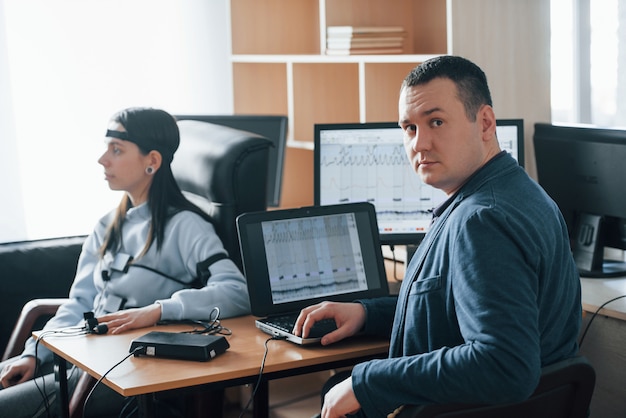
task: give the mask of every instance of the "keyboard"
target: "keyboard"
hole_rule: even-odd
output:
[[[271,324],[285,332],[292,333],[298,314],[287,314],[285,315],[273,316],[267,319]],[[310,329],[309,338],[318,338],[337,329],[334,319],[325,319],[315,323],[313,327]]]

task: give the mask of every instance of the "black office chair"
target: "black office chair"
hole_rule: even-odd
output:
[[[181,144],[172,163],[172,171],[180,187],[189,199],[203,209],[215,220],[216,230],[231,258],[242,269],[240,252],[235,220],[238,215],[247,212],[267,210],[266,198],[269,149],[272,143],[267,139],[256,134],[206,122],[190,120],[183,120],[178,122],[181,135]]]
[[[595,371],[585,357],[580,356],[568,359],[543,368],[539,385],[534,392],[527,400],[518,403],[499,405],[446,405],[406,406],[395,418],[584,418],[588,416],[590,404],[595,384]]]
[[[181,136],[181,143],[172,163],[172,171],[181,189],[189,199],[208,213],[215,221],[215,228],[231,258],[242,269],[241,259],[235,220],[238,215],[245,212],[267,210],[266,197],[268,160],[270,141],[263,137],[252,133],[200,121],[185,120],[178,122]],[[29,302],[24,306],[3,357],[8,358],[18,355],[22,351],[25,341],[31,334],[33,325],[40,315],[54,315],[57,308],[67,299],[37,299]],[[84,372],[78,383],[70,403],[70,415],[76,417],[82,416],[82,407],[87,394],[96,381]],[[215,404],[221,401],[222,391],[217,391],[193,398],[195,412],[200,412],[209,405],[216,417],[220,415],[221,405]]]

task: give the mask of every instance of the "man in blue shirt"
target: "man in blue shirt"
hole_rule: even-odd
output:
[[[391,340],[389,359],[366,362],[355,366],[350,377],[334,386],[325,396],[322,418],[340,417],[350,413],[362,417],[384,417],[406,404],[459,403],[499,403],[520,401],[529,397],[538,383],[542,367],[575,355],[582,313],[579,277],[571,254],[566,226],[557,206],[506,152],[501,151],[496,136],[496,119],[485,74],[473,63],[461,57],[443,56],[429,60],[412,70],[402,84],[399,102],[399,123],[404,133],[405,150],[413,168],[424,182],[445,192],[449,198],[435,210],[433,224],[408,266],[399,296],[339,304],[327,302],[303,309],[294,331],[305,336],[314,322],[324,318],[334,318],[339,328],[323,338],[322,345],[330,344],[359,332],[389,336]]]

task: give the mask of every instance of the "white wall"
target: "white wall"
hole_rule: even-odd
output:
[[[0,0],[0,138],[0,166],[2,202],[0,241],[6,241],[88,233],[98,218],[118,203],[120,195],[109,190],[96,160],[104,149],[102,138],[109,117],[117,110],[131,106],[160,107],[174,114],[232,114],[232,76],[229,58],[230,52],[229,2],[225,0],[91,0]]]
[[[524,118],[525,148],[525,170],[536,179],[536,171],[532,138],[535,122],[551,122],[550,71],[550,0],[448,0],[448,6],[452,17],[451,32],[452,53],[467,57],[480,66],[486,73],[491,90],[496,118]]]
[[[16,159],[17,147],[15,141],[9,139],[15,137],[11,99],[11,93],[8,70],[8,61],[5,30],[0,30],[0,194],[2,203],[0,205],[0,236],[5,236],[10,238],[23,236],[25,232],[22,201],[17,174],[17,163]],[[2,1],[0,1],[0,22],[4,21],[4,9]]]

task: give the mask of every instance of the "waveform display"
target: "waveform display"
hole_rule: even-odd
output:
[[[429,220],[432,209],[445,200],[445,193],[423,183],[419,177],[413,170],[409,163],[401,142],[386,143],[382,140],[379,144],[366,142],[349,144],[341,143],[326,143],[320,151],[320,203],[325,204],[367,201],[375,205],[379,224],[407,220]]]
[[[299,300],[305,298],[320,297],[367,289],[367,284],[356,224],[353,214],[342,214],[267,222],[262,225],[273,303],[281,303]]]

